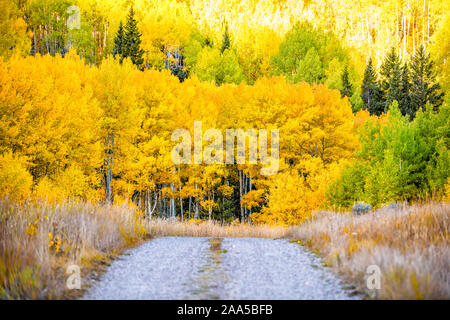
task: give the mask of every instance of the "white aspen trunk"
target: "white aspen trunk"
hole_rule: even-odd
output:
[[[159,192],[155,190],[154,193],[154,202],[153,207],[150,212],[149,210],[149,216],[151,220],[152,216],[153,213],[156,209],[156,207],[158,203],[158,196]]]
[[[194,218],[197,219],[199,218],[199,200],[197,195],[195,203],[195,211]],[[195,188],[197,191],[197,184],[195,184]]]
[[[253,191],[252,190],[252,187],[251,176],[249,179],[249,192]],[[249,212],[249,217],[252,213],[252,211],[250,207]]]
[[[426,4],[425,0],[423,1],[423,5],[422,22],[422,45],[425,46],[425,2]]]
[[[151,213],[152,202],[151,191],[149,190],[147,190],[147,206],[146,211],[148,216],[151,218],[150,211]]]
[[[191,219],[191,205],[192,199],[191,195],[189,195],[189,219]]]
[[[49,41],[45,41],[46,46],[47,50],[47,54],[50,54],[51,56],[51,47],[50,49]],[[48,28],[49,27],[45,26],[45,34],[48,35],[50,34],[48,30]]]
[[[408,0],[407,11],[408,9],[407,20],[407,29],[406,36],[407,34],[406,43],[407,48],[409,44],[410,23],[411,25],[411,12],[409,2],[409,0]]]
[[[399,55],[399,45],[400,41],[399,34],[399,28],[398,26],[399,22],[398,9],[396,6],[396,33],[397,49],[397,55]]]
[[[174,198],[172,198],[171,201],[172,217],[174,217],[175,219],[176,215],[176,203]]]
[[[244,174],[243,173],[244,181],[243,179],[244,191],[244,195],[248,194],[247,193],[247,181],[248,179],[246,175]],[[244,223],[246,219],[248,213],[247,212],[247,208],[248,207],[244,206]]]
[[[105,165],[106,163],[105,182],[105,199],[108,204],[111,204],[112,200],[112,173],[113,157],[114,139],[114,135],[112,134],[108,134],[106,146],[107,147],[106,154],[106,160]]]
[[[180,187],[180,207],[181,221],[184,222],[184,218],[183,205],[183,201],[181,193],[181,184]]]
[[[429,13],[430,7],[430,0],[428,0],[427,15],[427,46],[429,46],[430,30],[430,17]]]
[[[159,193],[159,216],[162,217],[163,215],[163,203],[162,192],[160,188]]]
[[[413,11],[413,22],[412,26],[413,30],[413,55],[415,51],[415,15]]]
[[[172,217],[175,217],[176,216],[175,205],[175,200],[173,196],[172,196],[170,200],[170,213]],[[175,184],[171,183],[171,190],[173,194],[174,191],[174,185]]]
[[[163,201],[163,214],[165,218],[168,218],[168,214],[167,207],[168,207],[167,202],[167,198],[168,197],[164,196]],[[166,187],[165,183],[163,187],[166,188],[167,186]]]
[[[200,200],[196,199],[195,204],[195,210],[194,219],[199,219],[199,201]]]
[[[243,207],[241,202],[243,194],[243,185],[242,172],[243,171],[239,170],[239,182],[240,196],[239,201],[240,205],[241,219],[242,223],[244,219],[244,212]]]
[[[402,59],[405,59],[406,53],[406,16],[407,15],[403,14],[403,48]]]

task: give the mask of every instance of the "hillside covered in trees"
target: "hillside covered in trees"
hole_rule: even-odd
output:
[[[416,201],[420,199],[449,197],[449,48],[450,20],[446,1],[287,1],[119,0],[0,0],[0,55],[4,56],[0,64],[0,194],[20,202],[36,198],[54,201],[75,198],[98,202],[132,201],[148,217],[177,217],[181,220],[195,218],[288,225],[301,223],[316,210],[324,208],[349,209],[356,201],[365,201],[376,207],[395,201]],[[261,176],[261,164],[217,164],[176,165],[171,161],[172,131],[184,127],[194,136],[194,121],[202,121],[203,129],[271,129],[279,129],[279,169],[277,175]],[[203,140],[203,148],[210,142]]]
[[[118,255],[154,237],[173,237],[149,240],[144,256],[119,269],[125,278],[116,278],[111,290],[114,299],[132,291],[142,298],[156,297],[177,287],[184,298],[188,284],[197,298],[233,297],[229,279],[243,279],[242,292],[252,294],[275,288],[282,295],[267,294],[267,298],[287,298],[336,297],[337,288],[326,281],[317,287],[319,266],[310,265],[310,256],[317,255],[365,298],[400,299],[449,299],[450,223],[450,32],[449,1],[441,0],[0,0],[0,299],[78,299]],[[366,275],[375,266],[382,274],[378,288],[369,286]],[[165,276],[147,279],[146,274],[157,275],[149,261]],[[140,282],[157,295],[144,296]],[[302,295],[285,295],[291,287]],[[78,270],[80,281],[68,282]],[[236,264],[220,263],[234,256]],[[267,241],[248,237],[280,239]],[[185,277],[198,272],[200,278]],[[172,283],[164,280],[169,271]],[[212,294],[201,293],[210,287]]]

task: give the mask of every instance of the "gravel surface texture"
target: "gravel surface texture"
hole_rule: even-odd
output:
[[[244,299],[355,299],[332,272],[321,264],[320,259],[312,253],[295,243],[282,239],[234,238],[223,238],[164,237],[152,240],[135,249],[131,250],[113,262],[104,275],[86,293],[82,299]]]

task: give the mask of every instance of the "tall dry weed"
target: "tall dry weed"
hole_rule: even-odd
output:
[[[376,265],[382,270],[381,289],[376,292],[378,298],[391,299],[450,299],[450,241],[449,237],[450,221],[450,205],[443,203],[429,203],[410,206],[403,205],[400,209],[385,208],[359,216],[348,213],[324,212],[318,213],[313,220],[290,230],[289,237],[299,240],[313,249],[326,259],[324,260],[349,279],[356,283],[360,291],[369,294],[366,284],[366,270],[369,265]]]

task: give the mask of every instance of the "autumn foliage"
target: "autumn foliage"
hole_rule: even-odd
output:
[[[65,58],[44,56],[22,58],[16,57],[0,64],[0,112],[0,149],[5,160],[0,168],[2,183],[2,196],[7,194],[23,199],[30,193],[35,197],[58,200],[69,197],[100,201],[105,200],[105,181],[110,169],[111,175],[111,200],[132,199],[149,215],[159,213],[153,206],[162,206],[158,211],[172,215],[181,215],[180,201],[184,202],[183,217],[188,215],[188,198],[192,199],[192,217],[196,206],[200,213],[212,213],[215,219],[232,219],[222,215],[217,208],[228,200],[232,200],[237,176],[251,186],[243,188],[241,208],[245,210],[244,219],[251,215],[254,222],[286,224],[299,223],[308,217],[311,211],[323,205],[326,186],[337,173],[339,161],[352,157],[357,142],[353,127],[353,115],[347,99],[341,99],[339,92],[328,89],[323,85],[289,84],[281,77],[260,79],[253,86],[228,84],[220,87],[193,78],[181,83],[168,72],[152,70],[139,71],[126,59],[122,64],[111,58],[106,59],[100,67],[89,67],[75,53],[69,53]],[[228,128],[278,128],[280,132],[280,170],[276,176],[261,176],[258,165],[173,165],[170,154],[174,144],[170,138],[172,131],[178,128],[185,128],[192,131],[194,121],[203,121],[203,131],[209,128],[224,130]],[[177,202],[166,210],[166,202]]]
[[[415,201],[429,197],[447,200],[449,172],[448,76],[445,67],[435,71],[433,61],[444,66],[449,49],[444,40],[447,32],[446,4],[439,1],[357,1],[355,5],[345,1],[278,1],[241,0],[235,1],[75,0],[76,10],[65,1],[42,0],[0,1],[3,10],[0,18],[0,194],[20,202],[35,199],[46,199],[51,202],[69,198],[108,203],[131,201],[148,217],[209,218],[229,223],[234,220],[283,225],[299,224],[310,218],[315,210],[325,207],[348,209],[357,201],[364,200],[376,207],[398,200]],[[204,133],[209,128],[219,129],[224,137],[226,129],[279,129],[279,172],[272,176],[261,175],[262,164],[173,164],[170,153],[175,144],[171,139],[173,130],[185,128],[194,136],[194,121],[201,121]],[[396,112],[396,103],[403,114],[418,115],[413,122]],[[81,25],[72,29],[73,20],[78,18]],[[427,102],[432,103],[434,110],[424,108]]]

